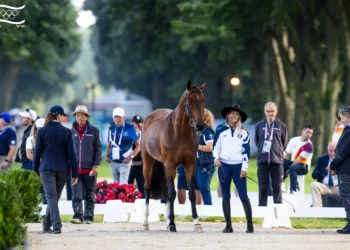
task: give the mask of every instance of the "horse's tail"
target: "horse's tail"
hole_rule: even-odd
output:
[[[168,193],[168,188],[167,183],[166,172],[164,164],[158,161],[155,161],[152,168],[152,173],[150,189],[150,198],[153,199],[167,199]]]

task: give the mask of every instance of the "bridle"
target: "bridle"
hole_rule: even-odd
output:
[[[184,104],[185,114],[189,119],[189,125],[191,126],[193,130],[196,130],[196,125],[195,120],[192,116],[190,110],[190,106],[188,96],[188,94],[196,92],[200,92],[201,91],[196,88],[194,88],[186,92],[186,99]]]

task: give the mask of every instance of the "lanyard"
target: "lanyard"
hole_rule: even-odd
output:
[[[119,142],[118,142],[117,146],[120,146],[123,133],[125,124],[125,122],[122,127],[122,128],[119,138]],[[115,128],[115,132],[113,141],[115,142],[116,138],[117,130],[117,125]]]
[[[265,140],[272,141],[274,132],[274,122],[272,123],[271,128],[270,138],[268,140],[268,126],[267,122],[266,122],[264,130],[265,130]]]
[[[6,130],[11,128],[12,127],[8,126],[1,131],[0,132],[0,137]]]

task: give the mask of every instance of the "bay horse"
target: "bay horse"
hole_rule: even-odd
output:
[[[204,232],[199,222],[195,202],[195,163],[198,146],[198,140],[196,131],[202,131],[205,126],[204,119],[204,107],[205,99],[203,93],[207,83],[203,83],[200,87],[192,86],[191,81],[188,81],[187,86],[177,106],[174,110],[166,109],[158,109],[150,113],[144,121],[142,132],[141,151],[143,162],[143,172],[145,180],[146,207],[143,227],[145,231],[149,230],[148,220],[149,212],[149,199],[166,199],[166,206],[167,228],[169,232],[176,232],[176,226],[174,222],[174,202],[176,195],[174,180],[176,175],[176,170],[178,165],[183,164],[186,174],[186,179],[189,190],[189,199],[191,202],[192,216],[194,223],[194,231],[199,232]]]

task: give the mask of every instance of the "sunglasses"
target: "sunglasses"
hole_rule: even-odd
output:
[[[304,126],[304,129],[309,128],[307,129],[312,129],[313,131],[314,127],[308,124]]]
[[[349,112],[349,108],[348,107],[344,107],[340,110],[344,112]]]
[[[25,111],[29,113],[31,120],[35,121],[34,120],[32,116],[29,108],[28,107]]]

